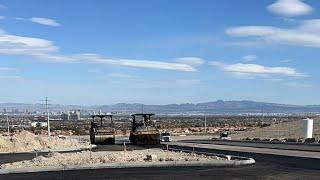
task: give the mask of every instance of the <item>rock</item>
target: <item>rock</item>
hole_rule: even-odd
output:
[[[174,159],[172,158],[167,158],[166,161],[174,161]]]
[[[153,161],[151,162],[157,161],[157,155],[153,154],[151,155],[146,155],[146,156],[145,160],[148,161]]]

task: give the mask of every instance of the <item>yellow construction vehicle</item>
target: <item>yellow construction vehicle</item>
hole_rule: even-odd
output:
[[[151,117],[155,114],[146,113],[142,113],[140,114],[132,114],[132,128],[130,134],[129,141],[130,139],[131,144],[160,144],[160,135],[159,130],[155,128],[152,124]],[[143,118],[139,121],[137,118],[137,115]]]
[[[113,115],[93,115],[91,116],[92,118],[90,132],[90,138],[91,144],[115,144],[115,131],[113,119]],[[107,125],[107,124],[104,120],[104,118],[106,118],[109,117],[111,122]],[[100,118],[100,122],[96,122],[96,118],[97,119]]]

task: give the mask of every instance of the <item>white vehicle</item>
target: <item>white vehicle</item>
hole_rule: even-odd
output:
[[[172,140],[170,133],[164,132],[166,133],[161,133],[160,136],[160,141],[163,142],[171,142]]]

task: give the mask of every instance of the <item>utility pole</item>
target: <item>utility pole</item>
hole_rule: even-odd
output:
[[[45,106],[46,110],[47,122],[48,134],[49,138],[51,136],[50,131],[50,121],[48,109],[48,100],[49,102],[47,95],[44,100],[41,101],[45,101]]]
[[[8,136],[10,133],[9,120],[8,115],[9,114],[6,114],[7,126]]]
[[[207,127],[206,120],[206,114],[204,114],[205,126],[205,134],[207,134],[207,128],[206,125]]]

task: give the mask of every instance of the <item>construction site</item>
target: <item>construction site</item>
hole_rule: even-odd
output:
[[[151,113],[136,113],[127,117],[128,121],[124,122],[121,117],[106,112],[106,114],[91,115],[90,120],[85,123],[90,125],[86,134],[77,134],[71,128],[60,131],[49,129],[50,125],[52,129],[57,129],[55,121],[47,121],[49,126],[41,127],[31,130],[13,129],[4,129],[0,138],[0,156],[2,156],[0,170],[1,174],[24,174],[28,172],[38,172],[74,170],[86,169],[133,168],[185,167],[218,167],[222,168],[243,167],[260,167],[254,164],[261,162],[261,156],[268,156],[264,149],[275,149],[273,154],[279,151],[289,157],[296,157],[296,150],[300,148],[303,153],[302,158],[310,158],[305,162],[317,160],[320,151],[319,134],[319,117],[314,116],[313,119],[304,119],[300,117],[252,117],[244,121],[242,117],[214,116],[200,116],[191,118],[177,117],[160,118]],[[257,154],[247,154],[253,151]],[[285,159],[286,163],[291,162]]]

